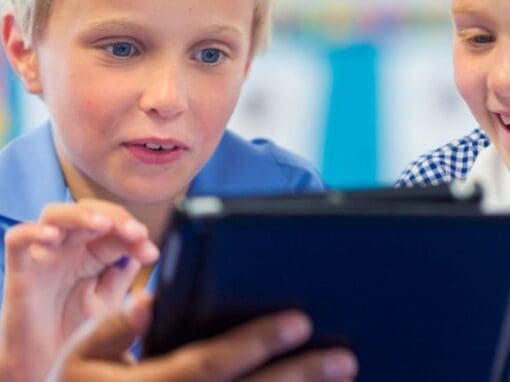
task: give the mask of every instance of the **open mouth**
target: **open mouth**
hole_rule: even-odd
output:
[[[506,129],[510,131],[510,117],[509,115],[497,114],[499,119],[501,123]]]
[[[169,152],[176,151],[180,149],[180,147],[175,145],[162,145],[150,143],[146,143],[142,144],[136,145],[137,146],[144,149],[155,152]]]
[[[123,144],[135,158],[144,163],[152,165],[157,165],[166,164],[177,161],[187,149],[185,146],[170,142],[151,142],[148,140],[140,140]]]

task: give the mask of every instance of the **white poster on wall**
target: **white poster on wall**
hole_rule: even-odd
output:
[[[407,165],[421,155],[450,141],[462,137],[477,127],[477,123],[471,115],[455,87],[451,54],[451,31],[446,29],[442,31],[434,30],[427,33],[409,33],[389,39],[382,50],[379,77],[379,95],[381,112],[380,155],[380,180],[384,183],[393,183]]]
[[[327,60],[311,47],[309,52],[303,43],[298,44],[291,41],[278,40],[270,47],[270,52],[256,59],[253,69],[244,87],[240,101],[229,127],[246,138],[265,137],[290,150],[306,158],[318,168],[322,157],[322,144],[329,103],[331,76]]]

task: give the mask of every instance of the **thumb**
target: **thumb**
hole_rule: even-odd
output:
[[[147,328],[151,320],[151,305],[152,299],[147,293],[142,293],[132,297],[124,310],[108,317],[99,322],[93,322],[82,327],[77,335],[73,348],[71,357],[83,359],[95,359],[108,360],[113,359],[117,360],[121,358],[138,336],[142,335]]]

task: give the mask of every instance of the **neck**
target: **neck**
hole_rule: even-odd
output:
[[[147,227],[150,240],[161,249],[164,243],[165,235],[170,220],[173,214],[173,207],[175,202],[175,198],[152,203],[146,202],[139,203],[123,200],[107,192],[100,192],[87,188],[81,188],[73,189],[70,185],[70,190],[75,200],[79,200],[83,198],[91,198],[105,200],[122,206],[129,211],[132,216]]]
[[[123,206],[136,219],[147,227],[150,240],[161,249],[164,243],[165,232],[173,213],[173,207],[177,196],[160,201],[154,202],[135,202],[123,199],[96,184],[91,184],[83,178],[78,178],[71,182],[68,181],[68,186],[73,197],[76,200],[87,198],[97,199],[106,201]]]
[[[169,222],[173,214],[173,209],[174,201],[173,199],[163,203],[145,204],[141,205],[133,204],[128,204],[122,203],[136,219],[147,226],[150,239],[161,249],[164,244],[165,234],[168,228]]]

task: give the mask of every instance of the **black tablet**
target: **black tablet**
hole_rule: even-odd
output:
[[[361,367],[359,381],[427,382],[432,381],[495,381],[504,366],[496,354],[500,341],[510,288],[510,216],[484,216],[478,211],[478,197],[458,201],[448,190],[426,192],[418,191],[386,190],[373,192],[334,193],[296,197],[230,199],[202,198],[188,200],[180,206],[174,221],[172,237],[160,265],[159,283],[154,309],[154,321],[144,343],[146,356],[161,354],[188,342],[210,336],[258,315],[287,308],[299,308],[309,313],[316,327],[308,347],[341,344],[350,348],[357,354]]]

